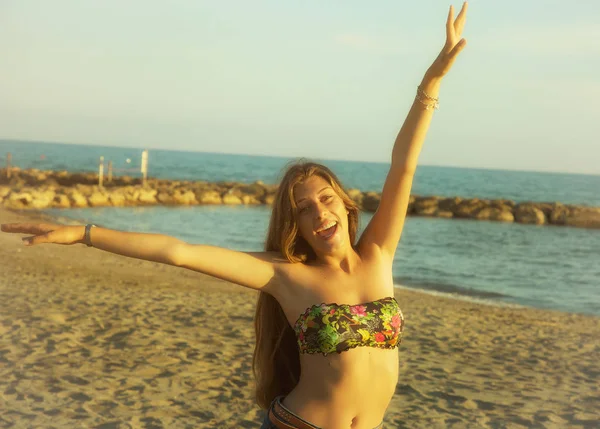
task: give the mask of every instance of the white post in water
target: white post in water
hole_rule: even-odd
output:
[[[103,186],[103,182],[104,158],[103,156],[100,157],[99,168],[99,187],[102,188]]]
[[[108,164],[108,171],[107,182],[110,183],[112,182],[112,178],[113,170],[112,161],[109,161]]]
[[[148,150],[144,150],[142,153],[141,166],[141,172],[143,175],[143,179],[142,186],[146,186],[147,181],[148,161]]]

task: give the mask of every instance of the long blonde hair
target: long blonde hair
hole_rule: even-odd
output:
[[[253,370],[256,381],[256,390],[255,395],[258,405],[266,410],[274,398],[280,395],[286,395],[297,385],[300,375],[299,353],[295,334],[277,300],[271,295],[260,291],[257,303],[254,322],[255,326],[256,342],[253,358]],[[296,206],[293,194],[295,185],[302,183],[312,176],[319,176],[328,182],[344,203],[348,212],[348,224],[350,243],[354,247],[358,229],[359,207],[347,194],[335,174],[323,165],[303,160],[299,160],[288,166],[278,188],[274,201],[265,247],[265,251],[276,251],[281,253],[284,259],[292,263],[304,263],[316,259],[316,254],[299,232],[295,214]]]

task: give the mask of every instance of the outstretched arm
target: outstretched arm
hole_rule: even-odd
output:
[[[241,252],[214,246],[189,244],[176,238],[160,234],[126,232],[96,227],[91,230],[91,242],[94,247],[109,252],[133,258],[157,262],[190,269],[251,288],[271,293],[278,282],[280,263],[275,252]],[[84,242],[85,226],[67,226],[52,224],[39,224],[17,223],[15,224],[3,224],[0,229],[4,232],[28,234],[23,240],[27,246],[47,243],[70,245]]]
[[[419,155],[435,109],[442,78],[449,70],[460,52],[466,45],[466,40],[461,38],[466,16],[467,6],[466,1],[458,15],[454,20],[454,10],[451,5],[446,24],[446,42],[441,52],[426,73],[417,91],[417,95],[405,121],[399,132],[393,148],[391,166],[382,191],[379,207],[361,237],[359,245],[367,248],[376,247],[389,257],[393,258],[400,238],[410,197],[410,193]]]

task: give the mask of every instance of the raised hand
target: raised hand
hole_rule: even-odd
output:
[[[31,236],[22,238],[25,245],[32,245],[46,243],[50,243],[67,245],[83,243],[85,230],[84,226],[65,226],[61,225],[40,223],[36,224],[28,223],[12,223],[0,225],[0,230],[9,233],[15,233],[28,234]]]
[[[451,68],[459,53],[463,50],[466,45],[466,39],[461,38],[466,19],[466,13],[469,4],[465,1],[456,19],[454,19],[454,7],[450,5],[450,8],[446,24],[446,42],[442,50],[427,72],[428,76],[438,78],[444,76]]]

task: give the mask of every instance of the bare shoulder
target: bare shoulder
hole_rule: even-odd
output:
[[[310,269],[307,269],[306,265],[302,263],[290,263],[280,252],[260,252],[259,256],[273,265],[275,274],[272,281],[263,288],[263,291],[270,294],[281,303],[291,300],[294,296],[298,296],[302,291],[309,280],[310,274]]]

